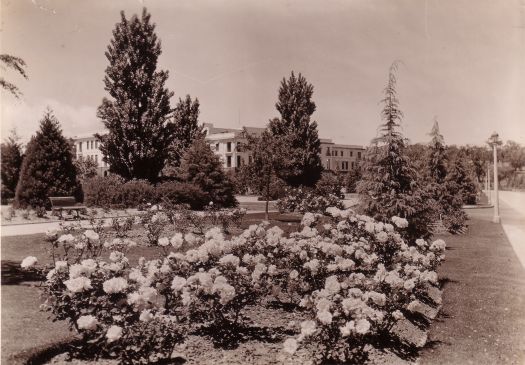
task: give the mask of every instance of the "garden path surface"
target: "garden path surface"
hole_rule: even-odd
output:
[[[418,363],[422,365],[453,364],[525,364],[525,271],[505,234],[501,225],[492,223],[493,209],[474,209],[467,211],[471,218],[469,232],[461,236],[443,236],[447,243],[446,259],[439,270],[440,277],[444,279],[443,307],[441,314],[431,327],[429,334],[429,342],[424,350]],[[520,216],[507,205],[502,210],[503,222],[519,222]]]

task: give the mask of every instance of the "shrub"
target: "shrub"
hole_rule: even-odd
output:
[[[27,145],[26,155],[22,164],[19,181],[16,189],[15,204],[19,207],[44,207],[51,210],[51,204],[48,197],[53,196],[80,196],[81,190],[76,178],[76,170],[73,164],[71,147],[68,141],[63,137],[59,123],[51,111],[47,111],[40,123],[40,129]]]
[[[210,195],[204,191],[198,186],[188,183],[172,181],[173,182],[165,182],[157,185],[155,189],[156,201],[162,203],[165,199],[175,204],[186,204],[192,208],[190,209],[202,210],[211,200]]]
[[[183,156],[180,167],[177,171],[177,180],[189,184],[184,189],[190,190],[189,185],[192,185],[207,194],[208,199],[216,205],[220,207],[232,207],[237,205],[234,194],[234,188],[232,183],[228,178],[224,171],[221,163],[218,157],[213,153],[208,144],[203,138],[198,138],[193,143],[189,149]],[[197,194],[197,190],[193,189],[191,193]]]
[[[121,208],[134,208],[138,207],[142,203],[152,202],[155,198],[155,193],[154,188],[148,181],[144,180],[134,180],[136,179],[125,182],[123,185],[116,189],[116,195],[114,198],[114,204]]]
[[[14,198],[23,159],[22,146],[16,133],[13,131],[9,137],[1,145],[1,167],[0,171],[1,179],[1,204],[7,204],[9,199]]]
[[[108,208],[114,206],[118,192],[116,191],[120,189],[125,182],[123,178],[117,175],[112,174],[107,176],[97,176],[90,178],[84,180],[82,184],[84,195],[84,204],[91,207],[97,207]]]

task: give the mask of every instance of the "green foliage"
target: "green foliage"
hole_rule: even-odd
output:
[[[84,195],[84,203],[90,207],[115,208],[123,209],[124,208],[135,208],[146,203],[150,203],[155,201],[155,194],[154,187],[148,181],[142,180],[134,180],[126,181],[118,175],[110,175],[105,177],[97,176],[90,178],[84,180],[82,184]]]
[[[157,185],[155,190],[156,194],[156,201],[164,206],[164,201],[166,200],[173,204],[187,204],[192,209],[201,210],[210,203],[210,196],[198,186],[196,186],[191,183],[186,183],[174,181],[169,181]]]
[[[6,204],[8,199],[14,198],[16,189],[23,160],[22,147],[21,143],[19,143],[19,138],[13,130],[10,136],[1,145],[1,196],[2,204]]]
[[[168,78],[168,71],[157,71],[157,61],[161,51],[161,45],[155,33],[155,25],[150,22],[150,14],[144,9],[140,18],[135,15],[129,20],[121,12],[121,20],[114,29],[112,39],[106,53],[109,63],[104,80],[105,88],[111,98],[104,98],[96,113],[110,133],[99,137],[102,143],[100,148],[104,155],[104,161],[109,163],[111,172],[118,174],[128,180],[135,178],[156,182],[168,156],[169,147],[174,140],[174,125],[169,119],[171,115],[170,99],[174,94],[164,86]]]
[[[311,100],[313,93],[313,88],[300,73],[297,78],[293,72],[288,80],[282,80],[276,107],[281,115],[280,119],[273,119],[270,123],[269,128],[273,137],[279,137],[284,140],[286,163],[278,172],[279,176],[290,186],[314,186],[320,176],[322,169],[320,157],[320,141],[318,136],[317,125],[315,121],[311,122],[310,119],[316,108],[315,103]]]
[[[525,148],[519,144],[513,141],[509,141],[502,147],[501,154],[501,160],[511,165],[514,170],[518,170],[522,168],[525,164]]]
[[[94,160],[89,158],[81,159],[77,158],[74,163],[77,173],[78,179],[83,180],[88,179],[97,176],[98,163]]]
[[[59,123],[52,111],[48,109],[40,123],[40,128],[27,145],[26,155],[22,164],[19,181],[16,189],[15,204],[20,207],[45,207],[50,210],[49,196],[74,196],[79,197],[81,193],[80,186],[77,181],[76,171],[72,159],[72,147],[62,134]]]
[[[198,99],[192,100],[189,94],[185,99],[180,99],[174,111],[174,132],[175,138],[171,144],[167,164],[163,172],[167,176],[173,176],[176,167],[180,166],[180,161],[184,153],[191,145],[196,138],[200,138],[204,136],[203,127],[198,125],[199,107],[199,103]]]
[[[463,204],[476,204],[479,187],[472,166],[470,165],[465,151],[460,150],[451,164],[446,178],[447,183],[451,183],[448,187],[450,194],[460,197]]]
[[[218,156],[215,155],[203,137],[195,140],[191,146],[186,152],[182,158],[181,165],[177,170],[176,176],[179,181],[185,183],[192,185],[200,189],[206,193],[208,202],[212,202],[219,207],[230,207],[238,205],[234,195],[234,188],[232,183],[228,178],[224,171]]]
[[[27,75],[25,71],[26,64],[24,60],[18,57],[6,54],[0,54],[0,60],[3,69],[7,68],[11,68],[18,72],[22,76],[27,80]],[[6,80],[2,77],[0,77],[0,86],[5,90],[9,92],[18,99],[21,95],[21,93],[17,86]]]
[[[429,192],[422,188],[419,181],[420,177],[408,158],[406,152],[406,141],[398,130],[403,114],[399,107],[396,91],[395,62],[390,69],[388,83],[385,89],[385,96],[382,102],[384,106],[381,114],[385,123],[380,126],[379,137],[375,138],[365,154],[362,167],[363,175],[357,186],[357,191],[360,196],[360,209],[366,214],[379,221],[386,222],[390,220],[393,215],[405,218],[410,222],[405,234],[409,239],[426,238],[430,236],[429,224],[431,221],[433,205],[429,204],[431,200]]]

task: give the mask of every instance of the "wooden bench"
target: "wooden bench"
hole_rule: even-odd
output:
[[[76,212],[76,217],[80,219],[80,212],[86,211],[87,207],[82,205],[78,205],[74,197],[71,196],[67,197],[49,197],[52,207],[52,212],[58,212],[59,219],[63,218],[62,212],[65,211],[71,214],[72,211]]]

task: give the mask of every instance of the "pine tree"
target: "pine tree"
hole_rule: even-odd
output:
[[[396,79],[395,74],[397,67],[395,62],[390,69],[388,83],[384,91],[382,117],[385,122],[379,127],[379,136],[372,140],[371,146],[367,150],[362,167],[362,178],[357,185],[360,201],[360,207],[364,213],[371,216],[380,221],[389,222],[392,216],[398,216],[406,218],[409,222],[409,226],[406,232],[408,238],[413,239],[430,236],[429,224],[431,219],[432,208],[428,194],[419,186],[419,177],[406,155],[406,142],[399,128],[403,114],[399,107],[396,90]]]
[[[204,137],[203,126],[198,124],[199,110],[199,99],[192,100],[191,96],[188,94],[184,100],[179,98],[179,101],[174,111],[174,135],[175,137],[171,145],[166,165],[163,173],[168,176],[173,176],[176,168],[180,165],[180,161],[183,155],[196,138]]]
[[[155,33],[155,24],[150,23],[150,14],[144,9],[140,18],[135,15],[129,20],[121,12],[121,21],[116,25],[106,56],[110,63],[106,70],[106,75],[104,79],[105,89],[112,99],[104,98],[98,109],[98,116],[110,133],[99,137],[102,142],[100,148],[105,156],[104,161],[109,163],[111,172],[118,174],[127,179],[145,179],[155,183],[164,165],[174,136],[174,124],[169,120],[171,115],[170,98],[174,95],[164,86],[168,77],[168,71],[157,71],[157,61],[161,51],[161,44]]]
[[[429,146],[428,167],[429,175],[434,182],[439,183],[443,183],[446,177],[447,173],[447,157],[446,148],[444,142],[444,137],[440,134],[438,121],[435,119],[433,127],[430,133],[431,141]]]
[[[448,173],[448,158],[447,149],[445,145],[444,137],[440,133],[438,123],[436,119],[430,134],[431,138],[427,158],[427,185],[429,191],[435,204],[435,213],[433,220],[442,222],[444,227],[451,233],[459,233],[464,229],[467,218],[466,214],[462,209],[463,202],[461,196],[456,194],[458,190],[456,182],[447,179]]]
[[[39,130],[31,139],[27,146],[25,157],[21,168],[20,177],[16,189],[15,204],[23,208],[28,206],[33,207],[43,207],[50,208],[49,196],[79,196],[80,190],[76,177],[76,170],[73,163],[72,146],[63,136],[59,123],[52,111],[48,110],[41,121]]]
[[[447,175],[446,180],[449,184],[449,189],[452,194],[461,198],[463,204],[476,204],[479,187],[476,181],[476,178],[472,166],[470,166],[465,150],[460,149],[458,153],[452,162]]]
[[[282,118],[272,120],[269,127],[272,134],[286,141],[287,151],[287,163],[279,172],[280,177],[290,186],[314,186],[321,176],[322,166],[320,158],[320,142],[317,129],[317,123],[310,120],[316,108],[315,104],[312,100],[313,88],[300,73],[297,78],[293,72],[288,80],[282,79],[276,107]]]
[[[180,167],[177,170],[177,179],[182,182],[199,188],[208,195],[210,201],[217,207],[228,207],[235,206],[237,202],[234,195],[234,188],[233,184],[227,176],[218,157],[213,152],[207,142],[202,138],[197,138],[192,144],[182,158]]]
[[[2,204],[6,204],[8,199],[14,198],[23,159],[22,149],[22,145],[19,141],[19,138],[14,129],[10,135],[1,146],[1,192]]]

